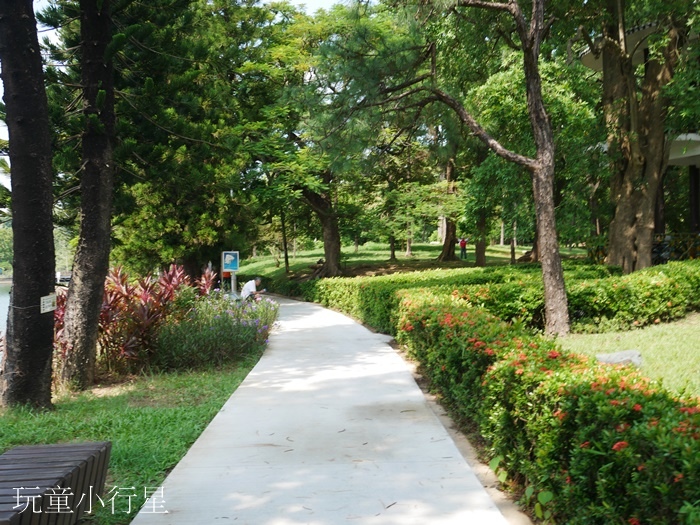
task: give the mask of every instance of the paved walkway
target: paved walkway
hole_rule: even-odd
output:
[[[280,299],[280,318],[264,356],[164,482],[162,495],[167,513],[154,513],[152,507],[144,507],[131,525],[201,525],[231,523],[253,525],[330,525],[346,523],[389,525],[509,525],[483,487],[416,384],[408,365],[388,344],[389,336],[373,333],[343,315],[312,304]]]

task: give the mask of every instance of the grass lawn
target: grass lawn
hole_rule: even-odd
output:
[[[562,346],[568,350],[593,356],[597,354],[629,350],[638,350],[642,356],[642,372],[645,376],[658,380],[668,389],[677,393],[700,397],[700,313],[693,313],[684,319],[671,323],[656,325],[627,332],[617,332],[598,334],[574,334],[561,339]]]
[[[404,249],[397,249],[395,261],[389,261],[390,253],[387,244],[367,243],[356,250],[353,246],[343,246],[341,258],[344,270],[349,275],[377,275],[389,273],[427,269],[446,268],[473,267],[475,259],[474,246],[468,244],[467,251],[468,257],[466,261],[460,260],[442,263],[435,261],[442,251],[442,244],[415,243],[412,248],[412,255],[407,257]],[[241,273],[248,275],[261,275],[266,278],[281,278],[285,273],[283,256],[263,255],[241,261]],[[311,267],[324,257],[323,248],[289,254],[290,277],[298,277],[312,272]],[[495,245],[487,247],[486,262],[488,266],[510,264],[510,247]],[[585,249],[562,249],[562,256],[567,257],[586,257]],[[530,246],[519,246],[516,250],[517,258],[528,250]]]
[[[75,441],[112,441],[112,449],[103,507],[98,504],[94,507],[95,513],[90,523],[102,525],[121,525],[130,523],[138,509],[145,502],[144,491],[158,487],[168,473],[180,460],[255,364],[260,356],[253,356],[226,369],[218,370],[134,377],[120,384],[95,388],[84,393],[56,398],[54,411],[36,412],[24,409],[0,409],[0,453],[14,446]],[[130,510],[128,494],[133,494]]]

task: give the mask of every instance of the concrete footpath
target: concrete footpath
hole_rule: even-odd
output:
[[[408,365],[389,344],[390,337],[376,334],[343,315],[309,303],[280,299],[280,317],[264,356],[164,482],[158,503],[146,504],[131,525],[201,525],[231,523],[254,525],[330,525],[346,523],[393,525],[511,525],[515,522],[506,519],[483,487],[417,385]]]

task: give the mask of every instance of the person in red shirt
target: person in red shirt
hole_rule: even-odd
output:
[[[461,249],[460,255],[460,259],[465,260],[467,259],[467,253],[466,249],[467,243],[467,239],[462,237],[459,241],[460,251]]]

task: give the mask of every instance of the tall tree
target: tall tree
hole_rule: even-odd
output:
[[[367,46],[376,47],[377,43],[363,32],[363,40],[367,45],[355,53],[357,80],[362,75],[365,79],[357,82],[365,85],[366,91],[360,105],[381,105],[399,110],[409,107],[424,107],[432,102],[441,102],[453,110],[462,124],[499,156],[524,168],[531,176],[537,219],[537,234],[544,285],[546,329],[547,334],[566,334],[569,330],[568,306],[556,228],[554,197],[555,146],[551,123],[544,101],[540,68],[540,51],[551,24],[545,15],[546,0],[500,2],[485,0],[460,0],[446,4],[442,2],[422,2],[423,11],[413,20],[431,20],[433,25],[416,27],[416,36],[401,43],[396,36],[402,32],[397,22],[392,34],[385,38],[381,52],[371,52]],[[484,126],[475,119],[464,98],[467,86],[454,85],[452,73],[457,66],[452,60],[453,48],[462,49],[466,43],[453,36],[464,32],[467,25],[480,35],[486,28],[494,28],[488,41],[503,39],[520,50],[528,113],[534,146],[530,154],[513,151],[494,138]],[[472,20],[471,14],[482,12],[492,15],[491,19]],[[369,78],[375,79],[372,86],[367,86]],[[527,16],[524,6],[532,8]],[[410,25],[410,17],[401,22]],[[411,2],[394,2],[405,6]],[[373,70],[373,76],[367,74],[368,68]]]
[[[680,63],[681,51],[689,37],[689,16],[695,3],[690,0],[653,1],[640,4],[623,0],[603,0],[588,3],[582,13],[588,16],[579,34],[589,45],[589,56],[599,59],[602,70],[602,102],[608,133],[608,149],[612,174],[610,190],[614,205],[614,216],[610,225],[608,263],[621,266],[626,273],[651,266],[656,203],[667,165],[668,139],[666,121],[669,102],[665,89],[672,80]],[[596,28],[602,37],[594,40],[589,36]],[[600,24],[599,28],[591,27],[591,20]]]
[[[53,200],[52,192],[51,143],[47,101],[34,13],[31,0],[4,0],[0,5],[0,55],[9,141],[12,192],[14,272],[9,314],[5,355],[2,361],[1,392],[2,403],[8,405],[22,404],[45,408],[51,406],[53,331],[53,313],[40,311],[41,298],[54,293],[55,268],[52,215]]]
[[[125,53],[119,55],[119,109],[130,125],[118,128],[122,141],[118,151],[124,177],[115,208],[115,257],[139,271],[148,272],[175,261],[184,265],[190,274],[196,275],[208,261],[216,261],[222,249],[237,249],[248,254],[256,233],[256,223],[261,213],[254,195],[260,185],[260,164],[275,156],[280,130],[286,131],[281,114],[272,108],[284,80],[277,77],[287,61],[284,48],[285,30],[293,11],[283,5],[280,10],[258,6],[256,1],[189,2],[182,0],[170,0],[159,6],[143,3],[135,4],[120,17],[120,23],[131,28]]]
[[[80,0],[81,54],[83,100],[82,167],[80,179],[81,202],[79,240],[66,302],[62,348],[65,353],[62,374],[63,381],[75,388],[84,390],[93,384],[97,351],[98,322],[104,293],[104,284],[109,264],[114,170],[113,147],[115,123],[113,66],[108,48],[112,40],[111,0]]]
[[[544,103],[539,62],[541,46],[549,25],[545,17],[545,0],[533,0],[529,21],[519,1],[503,3],[477,0],[460,0],[453,5],[454,9],[467,8],[477,8],[488,9],[508,16],[520,45],[526,90],[527,106],[535,147],[535,156],[528,156],[509,150],[489,134],[474,118],[459,99],[438,87],[432,87],[431,91],[436,98],[453,109],[463,123],[497,155],[526,169],[531,175],[537,222],[537,238],[543,277],[545,304],[545,330],[548,334],[566,335],[569,331],[569,319],[566,293],[556,228],[554,196],[555,148],[551,122]]]
[[[587,198],[594,195],[602,176],[608,172],[593,153],[597,151],[594,145],[605,140],[600,120],[595,109],[597,91],[594,83],[586,79],[586,70],[579,64],[566,65],[561,58],[544,60],[541,67],[545,100],[551,117],[556,148],[555,197],[558,231],[561,241],[579,242],[589,236],[592,211]],[[471,178],[465,191],[468,205],[467,213],[473,224],[482,224],[496,219],[510,225],[516,222],[521,233],[525,234],[535,224],[528,179],[522,168],[495,155],[483,146],[470,148],[478,153],[476,159],[472,159]],[[509,148],[524,151],[531,149],[533,141],[526,107],[522,68],[518,66],[514,52],[503,52],[501,71],[492,75],[483,83],[469,92],[468,98],[480,122],[499,137]],[[484,260],[485,236],[490,228],[470,232],[477,240],[477,261]],[[522,236],[532,239],[532,232]]]

